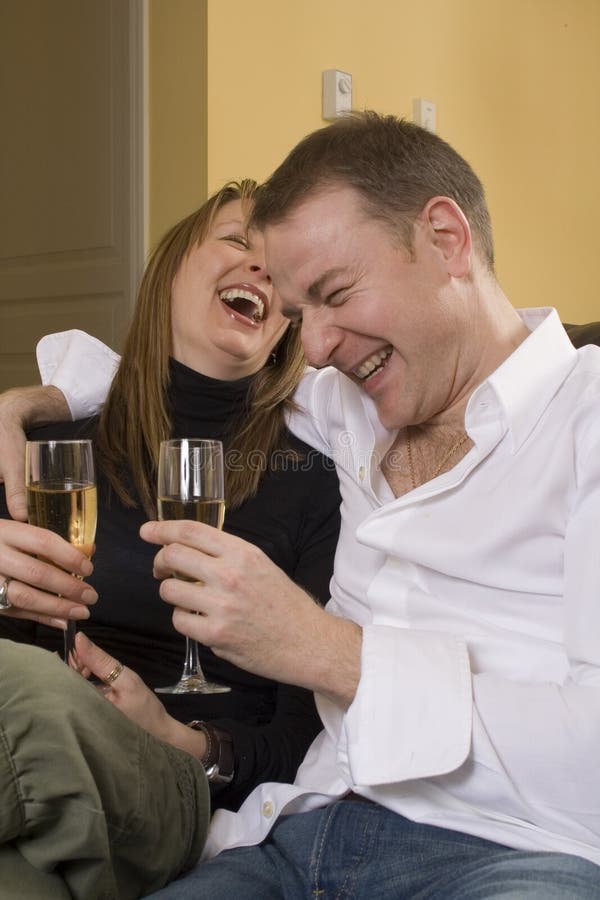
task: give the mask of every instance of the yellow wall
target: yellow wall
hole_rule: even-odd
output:
[[[301,135],[321,125],[321,71],[334,67],[352,72],[354,80],[354,106],[411,116],[413,97],[423,96],[437,103],[438,131],[471,162],[486,186],[496,234],[498,277],[515,305],[556,305],[565,321],[600,319],[600,291],[593,261],[597,256],[596,211],[600,206],[600,110],[600,0],[312,0],[208,0],[208,131],[207,164],[208,190],[213,190],[225,180],[246,175],[264,179]],[[172,165],[176,200],[170,220],[159,211],[161,203],[154,202],[155,216],[166,223],[189,208],[198,191],[185,189],[189,162],[174,143]],[[199,0],[150,0],[169,12],[184,40]],[[199,101],[190,83],[183,85],[182,111]],[[185,40],[178,53],[188,52]]]
[[[148,0],[148,181],[149,185],[148,234],[149,245],[153,246],[166,230],[180,218],[197,207],[206,196],[207,164],[206,41],[206,16],[207,0]]]

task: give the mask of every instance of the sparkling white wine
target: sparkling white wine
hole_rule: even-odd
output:
[[[161,441],[157,475],[158,516],[162,520],[186,520],[197,521],[221,530],[225,516],[223,447],[221,441],[189,438]],[[186,636],[185,660],[181,677],[178,682],[166,687],[154,688],[159,693],[183,694],[192,693],[210,694],[230,691],[229,687],[208,681],[201,668],[198,644],[191,636]],[[184,581],[202,584],[201,580],[172,571],[173,576]],[[203,571],[202,558],[191,556]],[[194,610],[199,616],[200,610]]]
[[[219,529],[223,526],[225,511],[225,501],[221,499],[212,500],[200,499],[195,499],[184,501],[177,497],[158,497],[158,517],[162,520],[179,520],[183,519],[201,522]]]
[[[158,497],[158,516],[160,520],[189,520],[198,521],[216,528],[221,529],[223,524],[225,511],[225,502],[221,499],[214,500],[196,499],[185,501],[177,497]],[[197,581],[189,577],[174,573],[175,577],[185,581]]]
[[[29,523],[53,531],[78,548],[90,558],[92,554],[97,520],[97,493],[95,485],[67,484],[62,483],[55,487],[45,482],[43,487],[37,482],[27,485],[27,506]]]

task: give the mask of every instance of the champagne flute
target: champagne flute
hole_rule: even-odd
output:
[[[221,441],[182,438],[163,441],[160,448],[158,475],[158,516],[160,520],[190,519],[208,524],[218,529],[222,528],[225,512],[223,447]],[[180,680],[174,685],[156,688],[156,693],[199,693],[206,694],[229,692],[230,687],[207,681],[200,664],[198,642],[186,636],[186,646],[184,667]],[[194,580],[174,572],[174,577],[190,581]]]
[[[30,523],[56,533],[75,546],[90,558],[93,553],[97,519],[97,499],[92,444],[91,440],[31,441],[26,443],[26,482],[28,519]],[[64,637],[64,660],[68,663],[74,651],[74,642],[76,631],[76,622],[68,619]]]

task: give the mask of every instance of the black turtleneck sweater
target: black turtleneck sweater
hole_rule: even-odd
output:
[[[94,641],[137,672],[151,688],[172,683],[180,677],[184,656],[184,639],[171,626],[171,608],[160,600],[157,581],[152,576],[152,561],[158,549],[139,539],[139,528],[147,518],[142,508],[126,509],[108,489],[101,472],[97,472],[99,508],[94,571],[89,580],[100,596],[87,621],[80,626]],[[231,685],[231,693],[212,695],[160,695],[170,713],[181,721],[210,718],[233,735],[236,770],[234,782],[219,793],[214,805],[236,808],[255,785],[268,780],[293,781],[298,764],[321,727],[311,694],[301,689],[276,683],[248,673],[213,655],[209,649],[201,646],[201,663],[207,677]],[[268,471],[262,479],[257,495],[237,509],[226,511],[224,530],[259,546],[280,568],[321,602],[326,602],[339,526],[339,498],[337,478],[328,460],[287,432],[286,445],[304,457],[305,465],[288,464],[277,471]],[[251,377],[234,382],[219,382],[201,375],[172,360],[169,398],[173,416],[173,436],[223,439],[227,449],[227,435],[233,419],[244,415]],[[0,636],[29,641],[54,651],[62,648],[62,633],[31,623],[0,617]],[[29,435],[31,439],[94,437],[97,419],[80,422],[62,423],[39,428]],[[0,514],[7,516],[2,492]]]

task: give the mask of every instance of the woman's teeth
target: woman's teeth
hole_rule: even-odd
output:
[[[361,366],[353,372],[360,380],[365,380],[383,368],[383,364],[387,358],[391,355],[392,347],[390,346],[377,352],[360,365]]]
[[[264,316],[265,308],[263,301],[258,296],[247,290],[230,289],[222,291],[219,295],[220,299],[239,313],[254,322],[261,322]]]

